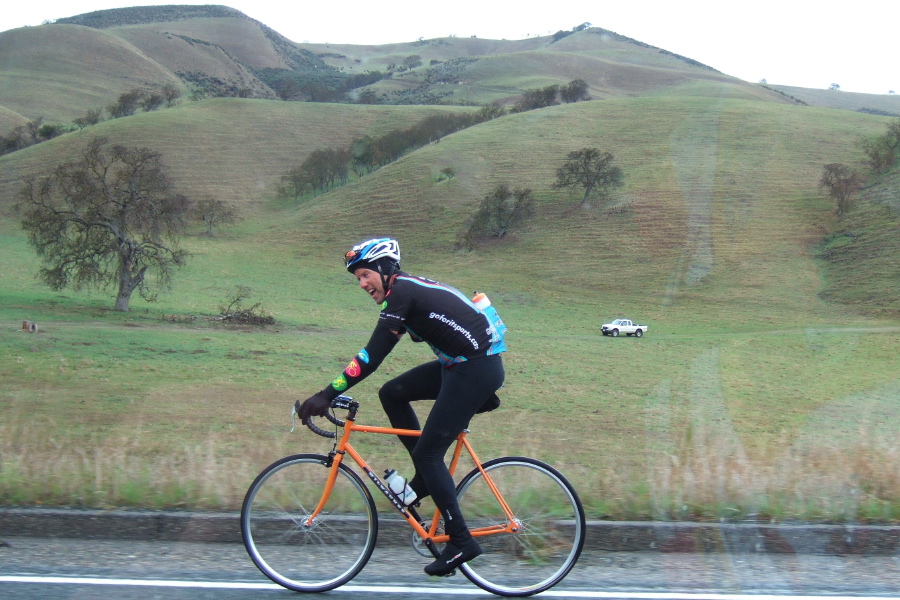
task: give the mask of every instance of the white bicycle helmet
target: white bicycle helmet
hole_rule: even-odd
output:
[[[381,272],[383,276],[388,276],[394,272],[399,270],[400,256],[399,244],[396,240],[388,238],[378,238],[369,240],[356,245],[344,255],[345,265],[348,271],[353,272],[359,268],[369,268]]]

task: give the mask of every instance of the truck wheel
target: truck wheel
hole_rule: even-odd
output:
[[[619,335],[619,331],[618,329],[614,329],[610,332],[613,337],[617,337]]]
[[[634,334],[637,337],[642,337],[643,332],[642,331],[641,329],[637,329]]]

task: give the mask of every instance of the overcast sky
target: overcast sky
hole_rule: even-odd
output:
[[[292,2],[281,0],[223,0],[219,3],[230,6],[263,23],[295,42],[373,44],[404,42],[450,36],[501,39],[518,39],[565,30],[586,22],[699,61],[725,73],[754,83],[766,78],[767,83],[824,89],[836,82],[842,91],[884,94],[891,90],[900,93],[897,36],[900,6],[895,0],[858,0],[851,2],[792,0],[746,2],[742,0],[618,0],[612,3],[601,0],[548,1],[454,0],[444,2],[353,0],[311,0]],[[6,3],[0,14],[0,31],[103,9],[160,4],[204,4],[200,1],[156,0],[38,0]]]

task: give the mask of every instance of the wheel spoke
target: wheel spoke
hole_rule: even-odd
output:
[[[291,590],[309,592],[325,591],[342,585],[354,577],[365,565],[371,555],[377,536],[377,517],[372,497],[359,477],[342,464],[326,507],[309,526],[305,525],[309,516],[320,500],[330,468],[325,466],[325,457],[314,455],[296,455],[276,462],[261,473],[247,492],[241,516],[241,526],[245,546],[254,562],[267,577]]]
[[[485,463],[485,469],[511,508],[521,526],[519,533],[482,536],[477,538],[484,551],[483,555],[464,565],[461,569],[467,577],[480,587],[493,593],[510,596],[526,596],[546,590],[562,580],[576,562],[584,544],[585,522],[583,510],[577,494],[565,478],[551,467],[534,459],[522,458],[504,458]],[[461,509],[470,527],[487,526],[505,522],[507,518],[478,470],[471,472],[459,485],[458,494]]]

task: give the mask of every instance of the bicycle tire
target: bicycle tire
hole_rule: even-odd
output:
[[[506,596],[527,596],[543,592],[557,584],[568,574],[579,558],[585,542],[586,521],[582,504],[574,488],[566,478],[554,468],[541,461],[525,457],[504,457],[485,462],[483,466],[511,509],[520,525],[518,533],[478,536],[477,540],[484,551],[482,555],[462,565],[460,569],[471,582],[490,593]],[[507,522],[505,515],[477,467],[458,484],[457,493],[460,509],[470,529],[495,525]]]
[[[297,454],[280,459],[262,471],[249,488],[243,503],[241,515],[241,531],[245,547],[254,563],[269,579],[291,590],[302,592],[320,592],[337,588],[354,578],[366,565],[376,544],[378,525],[376,507],[372,496],[360,477],[346,465],[340,464],[333,491],[323,512],[319,514],[311,527],[304,526],[305,520],[318,504],[330,471],[325,456],[313,454]]]

